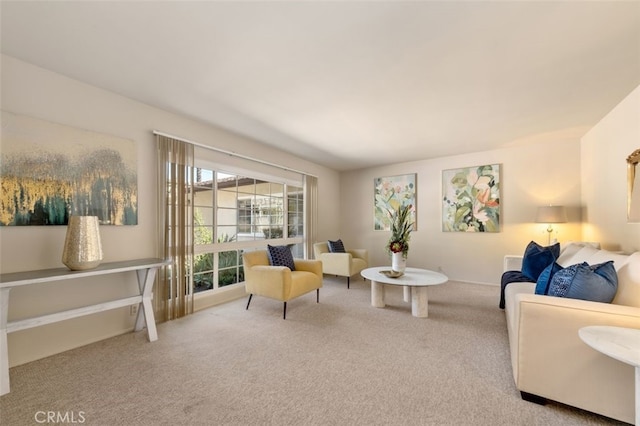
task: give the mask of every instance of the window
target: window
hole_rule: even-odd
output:
[[[304,236],[304,211],[303,190],[302,186],[289,185],[287,188],[287,228],[288,232],[287,236],[291,238]],[[292,250],[294,257],[304,258],[304,251],[301,243],[295,245]]]
[[[258,178],[204,168],[196,168],[194,198],[194,229],[195,255],[193,273],[194,292],[213,290],[244,281],[241,252],[248,249],[266,248],[267,244],[286,244],[291,246],[295,257],[302,257],[304,230],[303,199],[302,183],[277,182],[277,178]]]

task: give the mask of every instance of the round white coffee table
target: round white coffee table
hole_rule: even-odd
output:
[[[640,426],[640,329],[609,326],[589,326],[578,329],[579,336],[583,341],[594,349],[610,357],[635,367],[635,424]]]
[[[390,266],[368,268],[360,272],[364,278],[371,280],[371,300],[372,306],[380,308],[385,307],[385,285],[395,285],[404,287],[404,301],[407,302],[411,301],[412,309],[412,315],[416,317],[424,318],[428,317],[428,300],[427,287],[429,286],[442,284],[448,282],[448,277],[441,273],[424,269],[414,268],[406,268],[403,276],[396,278],[391,278],[380,272],[391,270]]]

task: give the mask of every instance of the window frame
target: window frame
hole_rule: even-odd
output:
[[[290,245],[295,248],[294,257],[302,257],[304,252],[305,232],[304,219],[304,176],[300,173],[300,180],[296,181],[275,176],[244,170],[233,171],[233,168],[226,168],[195,157],[195,175],[200,176],[199,169],[211,172],[212,184],[211,190],[212,214],[212,224],[204,226],[212,230],[211,242],[203,244],[194,241],[194,269],[191,279],[195,297],[201,297],[214,294],[220,290],[244,285],[242,258],[242,251],[266,249],[268,244],[273,245]],[[233,241],[220,241],[219,209],[233,209],[229,206],[220,208],[218,201],[218,175],[235,176],[236,186],[235,191],[235,237]],[[282,226],[282,236],[277,238],[257,238],[255,230],[258,225],[254,214],[261,211],[257,197],[264,197],[268,198],[266,209],[273,214],[273,203],[277,211],[273,216],[277,216],[276,227]],[[237,255],[236,264],[236,282],[221,286],[219,282],[220,272],[220,253],[235,251]],[[196,261],[200,255],[213,254],[212,270],[206,272],[212,274],[212,288],[196,290],[195,284],[197,276],[203,272],[195,270]],[[242,234],[241,228],[247,224],[240,223],[240,200],[245,196],[250,202],[248,207],[251,211],[250,228],[254,237],[253,239],[238,241],[238,234]],[[289,237],[290,221],[289,203],[290,199],[289,187],[294,189],[296,205],[299,209],[295,212],[300,221],[295,226],[301,231],[301,235]],[[238,185],[242,178],[253,180],[253,193],[240,191],[244,186]],[[209,206],[197,200],[198,197],[194,193],[194,228],[197,213],[199,208],[209,209]],[[258,191],[258,183],[267,183],[269,188],[268,195],[259,193],[264,191],[263,187]],[[274,197],[273,187],[281,188],[280,197]],[[198,182],[194,182],[195,187],[201,187],[208,188]],[[273,202],[272,198],[279,200],[279,204]],[[272,216],[269,216],[269,226],[272,222]]]

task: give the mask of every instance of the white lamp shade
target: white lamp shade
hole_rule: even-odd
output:
[[[536,218],[536,223],[563,223],[567,222],[567,218],[566,211],[564,206],[543,206],[538,208]]]

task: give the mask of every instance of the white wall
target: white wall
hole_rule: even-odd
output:
[[[622,101],[582,138],[582,197],[585,208],[585,223],[583,232],[585,239],[602,242],[604,248],[632,252],[640,250],[640,223],[627,223],[627,169],[626,158],[635,150],[640,148],[640,85]]]
[[[482,283],[499,284],[504,254],[522,254],[527,243],[532,240],[547,245],[546,225],[534,223],[537,206],[552,204],[568,206],[569,223],[558,225],[560,241],[579,240],[581,236],[580,217],[580,144],[578,136],[569,139],[559,136],[556,140],[550,136],[531,144],[514,143],[508,148],[491,151],[398,164],[361,170],[342,174],[343,189],[341,194],[342,218],[340,235],[348,247],[368,247],[371,263],[375,265],[391,265],[385,247],[391,232],[373,231],[373,181],[375,177],[417,173],[417,194],[418,230],[412,233],[407,265],[411,267],[423,267],[444,272],[450,279]],[[461,233],[441,232],[442,200],[441,178],[443,170],[496,163],[501,164],[501,233]]]
[[[319,177],[319,235],[333,235],[339,228],[339,173],[220,129],[137,102],[3,55],[1,66],[1,109],[7,111],[132,140],[137,146],[138,176],[138,226],[102,226],[101,233],[105,262],[156,256],[156,150],[152,130],[158,130],[204,144],[222,148],[307,172]],[[121,309],[9,334],[9,359],[13,366],[131,330],[134,322],[127,308]],[[134,276],[124,275],[109,276],[91,281],[76,280],[11,290],[9,319],[17,319],[100,301],[116,296],[122,297],[135,292],[136,284]],[[4,273],[28,270],[62,267],[61,256],[66,227],[0,227],[0,271]]]

